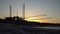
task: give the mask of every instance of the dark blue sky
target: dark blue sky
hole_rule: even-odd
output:
[[[0,17],[3,18],[7,16],[9,16],[9,5],[12,5],[12,9],[13,13],[12,11],[12,16],[16,16],[17,13],[16,13],[18,10],[18,14],[21,18],[22,14],[22,6],[25,2],[26,8],[25,6],[26,10],[25,9],[26,13],[26,17],[29,16],[39,15],[43,14],[47,14],[47,17],[53,17],[53,19],[58,19],[60,20],[60,0],[0,0]],[[58,21],[59,20],[57,20],[57,21]]]

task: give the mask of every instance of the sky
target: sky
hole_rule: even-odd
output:
[[[29,20],[33,18],[36,19],[40,19],[35,21],[46,22],[54,23],[52,22],[57,23],[57,22],[60,23],[60,0],[0,0],[0,18],[10,17],[9,16],[9,7],[11,4],[12,8],[12,16],[16,16],[17,14],[17,10],[18,12],[18,16],[21,17],[22,17],[22,13],[23,7],[22,7],[25,2],[25,17],[33,16],[38,15],[47,14],[47,16],[43,16],[35,17],[28,18],[27,20]],[[41,17],[46,18],[53,17],[50,19],[41,19],[39,18],[43,18]]]

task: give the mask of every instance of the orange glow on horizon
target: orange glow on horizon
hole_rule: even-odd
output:
[[[25,20],[29,21],[33,21],[37,22],[37,20],[31,20],[36,18],[26,18]]]
[[[42,20],[44,19],[40,20],[35,20],[38,18],[26,18],[25,20],[29,21],[40,22],[47,22],[47,20]]]
[[[31,21],[43,23],[60,23],[60,18],[59,20],[57,19],[49,19],[51,20],[47,19],[48,20],[44,19],[40,19],[36,20],[38,18],[35,17],[33,18],[27,18],[24,20]]]

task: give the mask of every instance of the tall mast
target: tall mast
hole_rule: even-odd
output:
[[[25,19],[25,2],[23,5],[23,9],[22,14],[23,19]]]
[[[17,10],[17,17],[18,15],[18,8]]]
[[[10,4],[10,17],[12,17],[11,13],[12,11],[11,10],[12,8]]]

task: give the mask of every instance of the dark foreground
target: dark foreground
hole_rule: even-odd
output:
[[[60,30],[49,29],[40,28],[33,30],[33,33],[31,34],[60,34]]]
[[[60,34],[60,28],[58,28],[56,29],[55,27],[60,27],[60,24],[56,24],[44,23],[36,22],[32,22],[25,20],[22,18],[18,16],[14,16],[16,17],[7,17],[4,19],[0,19],[0,34]],[[50,27],[54,27],[55,28],[49,28]],[[40,28],[35,28],[35,27],[39,27]],[[47,26],[48,28],[46,28]],[[43,28],[42,29],[42,27],[43,27]]]
[[[50,29],[38,28],[31,28],[35,26],[23,25],[19,25],[13,24],[1,23],[0,23],[0,34],[60,34],[60,30]]]

